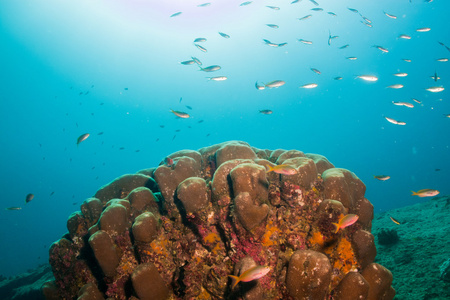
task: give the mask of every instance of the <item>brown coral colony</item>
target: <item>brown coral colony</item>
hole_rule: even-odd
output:
[[[42,289],[47,299],[214,299],[392,299],[396,291],[391,287],[392,275],[386,268],[373,262],[376,254],[374,238],[370,232],[374,206],[364,197],[365,185],[350,171],[334,167],[325,157],[294,150],[263,150],[254,148],[243,142],[228,142],[193,151],[184,150],[169,155],[174,165],[162,164],[158,167],[123,176],[103,187],[81,205],[81,211],[71,215],[67,221],[68,233],[52,245],[49,256],[56,281],[45,283]],[[266,275],[247,282],[240,282],[233,290],[230,275],[238,276],[255,266],[266,266],[271,269]],[[336,232],[335,224],[347,213],[360,216],[356,223]],[[280,164],[292,166],[297,170],[292,176],[265,171]]]

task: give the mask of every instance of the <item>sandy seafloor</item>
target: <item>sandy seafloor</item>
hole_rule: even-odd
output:
[[[426,202],[388,211],[380,214],[376,214],[373,221],[372,234],[374,234],[377,246],[377,254],[376,261],[390,270],[394,274],[393,286],[397,292],[396,300],[427,299],[450,299],[450,282],[446,283],[441,280],[439,267],[450,257],[450,197],[436,197]],[[400,240],[391,246],[379,246],[377,233],[382,229],[396,229]],[[389,219],[390,215],[402,223],[399,226]]]
[[[389,269],[393,274],[394,279],[393,285],[397,293],[395,300],[439,300],[450,299],[450,282],[445,282],[440,279],[440,265],[450,257],[450,241],[448,237],[450,233],[450,196],[434,197],[428,201],[378,214],[374,217],[372,230],[377,246],[377,256],[375,261]],[[28,272],[8,279],[0,277],[0,299],[9,300],[39,300],[44,298],[37,291],[44,282],[52,277],[50,273],[50,266],[44,265]],[[382,229],[396,230],[400,241],[389,246],[379,245],[377,233]],[[390,216],[401,222],[400,226],[390,220]]]

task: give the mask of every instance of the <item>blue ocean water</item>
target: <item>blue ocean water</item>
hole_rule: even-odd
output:
[[[66,218],[98,189],[120,175],[155,166],[167,155],[180,149],[195,149],[229,140],[242,140],[257,148],[270,149],[293,149],[325,155],[335,166],[352,170],[367,186],[366,196],[379,212],[429,200],[411,196],[411,192],[427,188],[439,190],[442,195],[450,193],[449,131],[450,127],[448,90],[434,94],[424,89],[434,86],[448,87],[449,63],[436,61],[450,56],[450,29],[447,16],[450,6],[448,1],[392,0],[318,0],[319,7],[308,1],[256,1],[241,7],[243,1],[215,0],[209,6],[197,7],[206,1],[163,1],[139,0],[23,1],[5,0],[0,3],[1,70],[0,99],[1,156],[0,275],[11,276],[48,261],[48,247],[66,232]],[[211,73],[201,72],[196,65],[181,65],[195,56],[206,66],[221,65],[221,70]],[[279,88],[256,90],[255,82],[264,83],[281,79],[287,83]],[[188,112],[192,118],[180,119],[170,113],[170,109]],[[200,36],[208,40],[201,44],[208,52],[201,52],[192,42]],[[379,78],[375,83],[362,80],[356,75],[372,75]],[[85,132],[91,136],[77,146],[76,139]],[[392,101],[413,103],[414,108],[393,105]],[[227,76],[227,80],[218,82],[205,79],[214,76]],[[377,181],[373,175],[390,175],[389,181]],[[307,83],[318,83],[317,89],[298,88]],[[25,206],[25,195],[32,192],[36,197]],[[404,126],[389,123],[385,117],[405,122]],[[270,47],[262,39],[278,44],[288,43],[281,47]],[[258,112],[264,109],[273,110],[270,116]],[[399,34],[411,35],[411,39],[398,39]],[[394,84],[405,85],[400,89],[386,88]],[[431,28],[430,32],[416,32],[423,27]],[[407,77],[395,77],[398,72],[408,73]],[[313,41],[312,45],[301,43],[298,39]],[[219,36],[218,31],[230,35],[229,39]],[[22,210],[4,210],[8,207],[22,207]],[[431,77],[436,73],[441,79],[435,82]],[[269,28],[266,24],[280,25],[278,29]],[[386,54],[374,45],[389,49]],[[297,20],[311,13],[311,19]],[[310,69],[320,69],[320,76]],[[337,37],[328,42],[330,34]],[[266,7],[277,6],[279,11]],[[325,11],[311,11],[320,7]]]

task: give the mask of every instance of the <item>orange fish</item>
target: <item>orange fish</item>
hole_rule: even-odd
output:
[[[234,282],[232,286],[232,290],[239,282],[249,282],[263,277],[271,270],[270,267],[262,266],[256,266],[249,269],[242,273],[239,277],[232,275],[227,275],[232,278]]]
[[[289,165],[285,164],[281,164],[283,165],[277,165],[273,167],[271,166],[267,166],[269,169],[265,172],[268,173],[272,171],[279,174],[288,175],[292,175],[297,174],[297,170],[293,167]]]
[[[389,218],[395,223],[395,224],[400,225],[400,222],[392,217]]]
[[[426,197],[430,197],[435,196],[440,193],[439,192],[439,191],[431,189],[422,189],[417,192],[411,191],[412,192],[412,196]]]
[[[341,229],[345,228],[353,224],[358,220],[359,216],[354,214],[350,214],[343,216],[340,218],[338,223],[332,223],[336,228],[335,234],[336,233]]]
[[[171,110],[169,111],[171,112],[175,115],[180,118],[189,118],[190,116],[189,114],[181,111],[177,111]]]
[[[173,159],[169,157],[166,157],[164,160],[164,165],[168,166],[166,167],[171,167],[174,163]]]

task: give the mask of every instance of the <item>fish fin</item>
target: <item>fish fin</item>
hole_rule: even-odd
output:
[[[338,223],[331,223],[336,227],[336,231],[334,233],[336,234],[339,230],[340,228]]]
[[[269,169],[267,170],[266,168],[266,173],[268,173],[274,170],[275,169],[271,166],[269,165],[265,167]]]
[[[412,192],[412,196],[418,195],[419,194],[413,191],[410,192]]]
[[[228,275],[232,280],[233,284],[232,282],[232,289],[235,287],[240,280],[239,277],[232,275]]]

